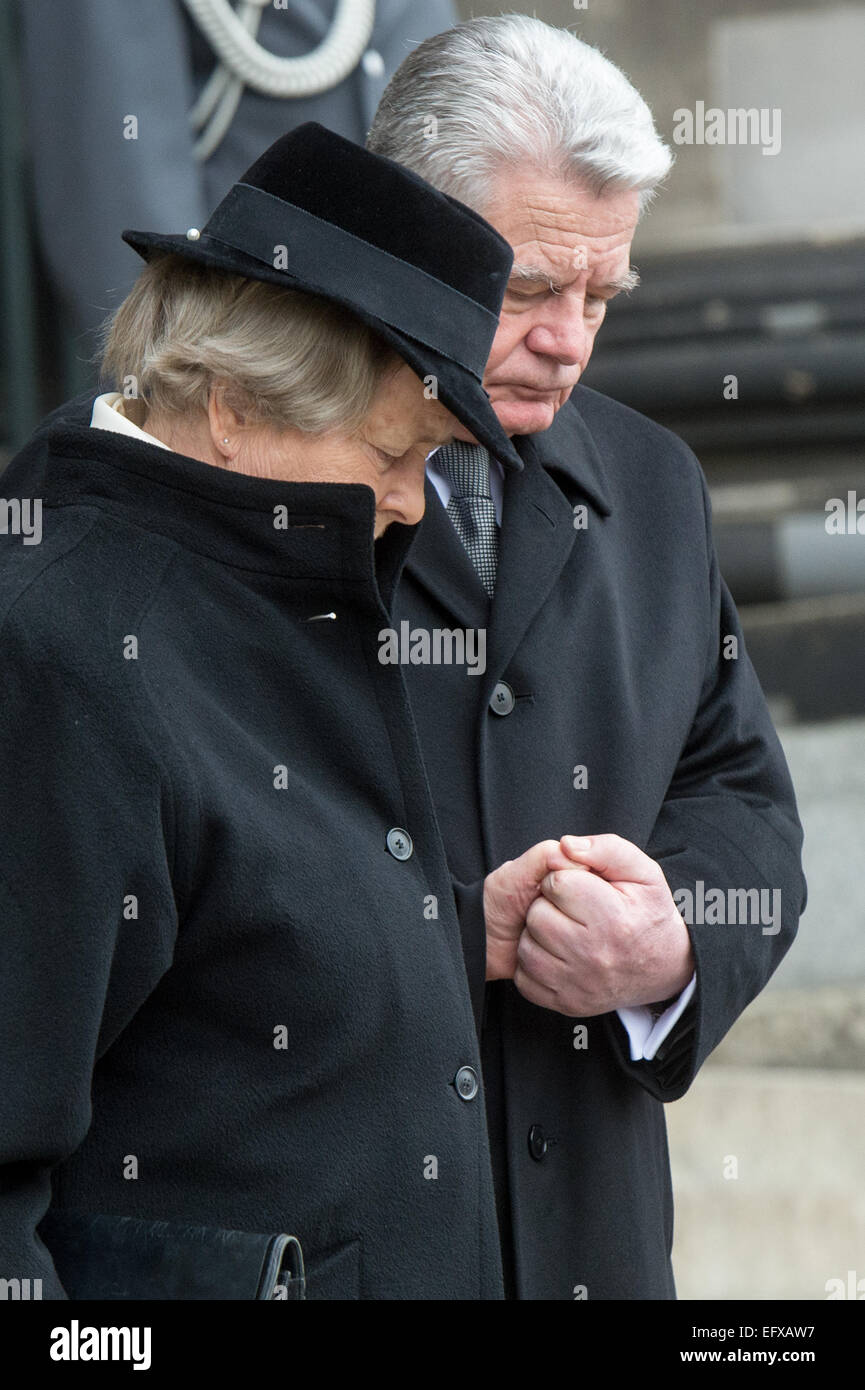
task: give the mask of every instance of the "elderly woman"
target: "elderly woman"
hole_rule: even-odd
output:
[[[0,743],[0,942],[0,1278],[42,1279],[42,1297],[302,1297],[300,1242],[309,1298],[501,1298],[502,1289],[477,1040],[453,895],[400,669],[377,658],[396,579],[423,510],[424,458],[462,426],[510,466],[520,466],[479,384],[511,262],[510,248],[483,220],[401,168],[311,124],[280,139],[230,192],[204,229],[177,236],[125,233],[149,262],[111,325],[105,360],[119,390],[57,411],[13,464],[3,485],[37,483],[43,515],[40,545],[4,535],[0,563],[3,734]]]

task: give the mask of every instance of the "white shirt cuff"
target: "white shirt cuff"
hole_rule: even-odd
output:
[[[648,1006],[628,1007],[616,1010],[630,1038],[630,1060],[653,1060],[658,1048],[670,1032],[690,1001],[696,988],[696,971],[688,984],[674,1003],[655,1021]]]

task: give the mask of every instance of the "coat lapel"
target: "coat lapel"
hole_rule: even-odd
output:
[[[492,608],[487,658],[491,671],[503,672],[535,615],[548,595],[570,554],[574,541],[571,506],[561,489],[543,468],[536,446],[530,436],[521,436],[515,442],[526,467],[521,471],[506,474],[496,588]]]
[[[478,575],[429,477],[425,481],[425,513],[404,567],[456,620],[461,626],[468,629],[487,628],[489,621],[489,600]]]
[[[603,466],[594,441],[572,401],[563,406],[550,430],[535,436],[516,436],[513,442],[526,467],[520,472],[506,468],[497,585],[491,609],[478,576],[430,480],[425,480],[426,512],[404,568],[449,612],[455,622],[467,628],[488,627],[488,668],[502,673],[571,554],[575,537],[572,497],[588,504],[603,517],[611,510]]]

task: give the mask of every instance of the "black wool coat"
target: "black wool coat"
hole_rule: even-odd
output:
[[[702,1063],[772,974],[794,938],[806,895],[800,856],[802,834],[788,771],[712,547],[708,493],[698,461],[681,440],[646,418],[588,388],[578,387],[546,433],[515,439],[525,471],[506,474],[497,583],[492,606],[429,480],[426,515],[401,577],[395,615],[411,629],[485,629],[487,670],[481,677],[458,665],[406,665],[407,684],[460,906],[466,956],[482,1047],[507,1292],[524,1299],[664,1299],[676,1296],[671,1264],[673,1205],[663,1105],[684,1095]],[[506,980],[486,985],[481,889],[484,874],[545,838],[608,832],[626,837],[659,862],[672,890],[704,891],[779,890],[782,922],[766,934],[752,905],[738,925],[695,910],[689,929],[696,961],[697,993],[653,1061],[631,1061],[625,1028],[615,1013],[585,1020],[585,1047],[576,1020],[530,1003]]]
[[[497,1299],[503,1293],[495,1204],[476,1030],[450,879],[399,666],[376,659],[396,576],[416,529],[395,526],[373,547],[373,491],[358,485],[275,483],[227,472],[125,436],[87,428],[90,402],[79,402],[40,430],[3,479],[3,493],[43,499],[42,543],[0,536],[0,1277],[42,1279],[45,1299],[67,1296],[37,1229],[48,1207],[297,1236],[304,1247],[311,1299]]]

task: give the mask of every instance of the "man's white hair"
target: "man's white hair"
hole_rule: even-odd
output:
[[[401,64],[383,93],[366,146],[410,168],[433,185],[482,213],[489,206],[495,177],[505,168],[530,168],[579,181],[595,193],[638,189],[642,213],[670,168],[674,157],[657,134],[648,105],[621,71],[600,52],[570,33],[523,14],[475,18],[421,42]]]

